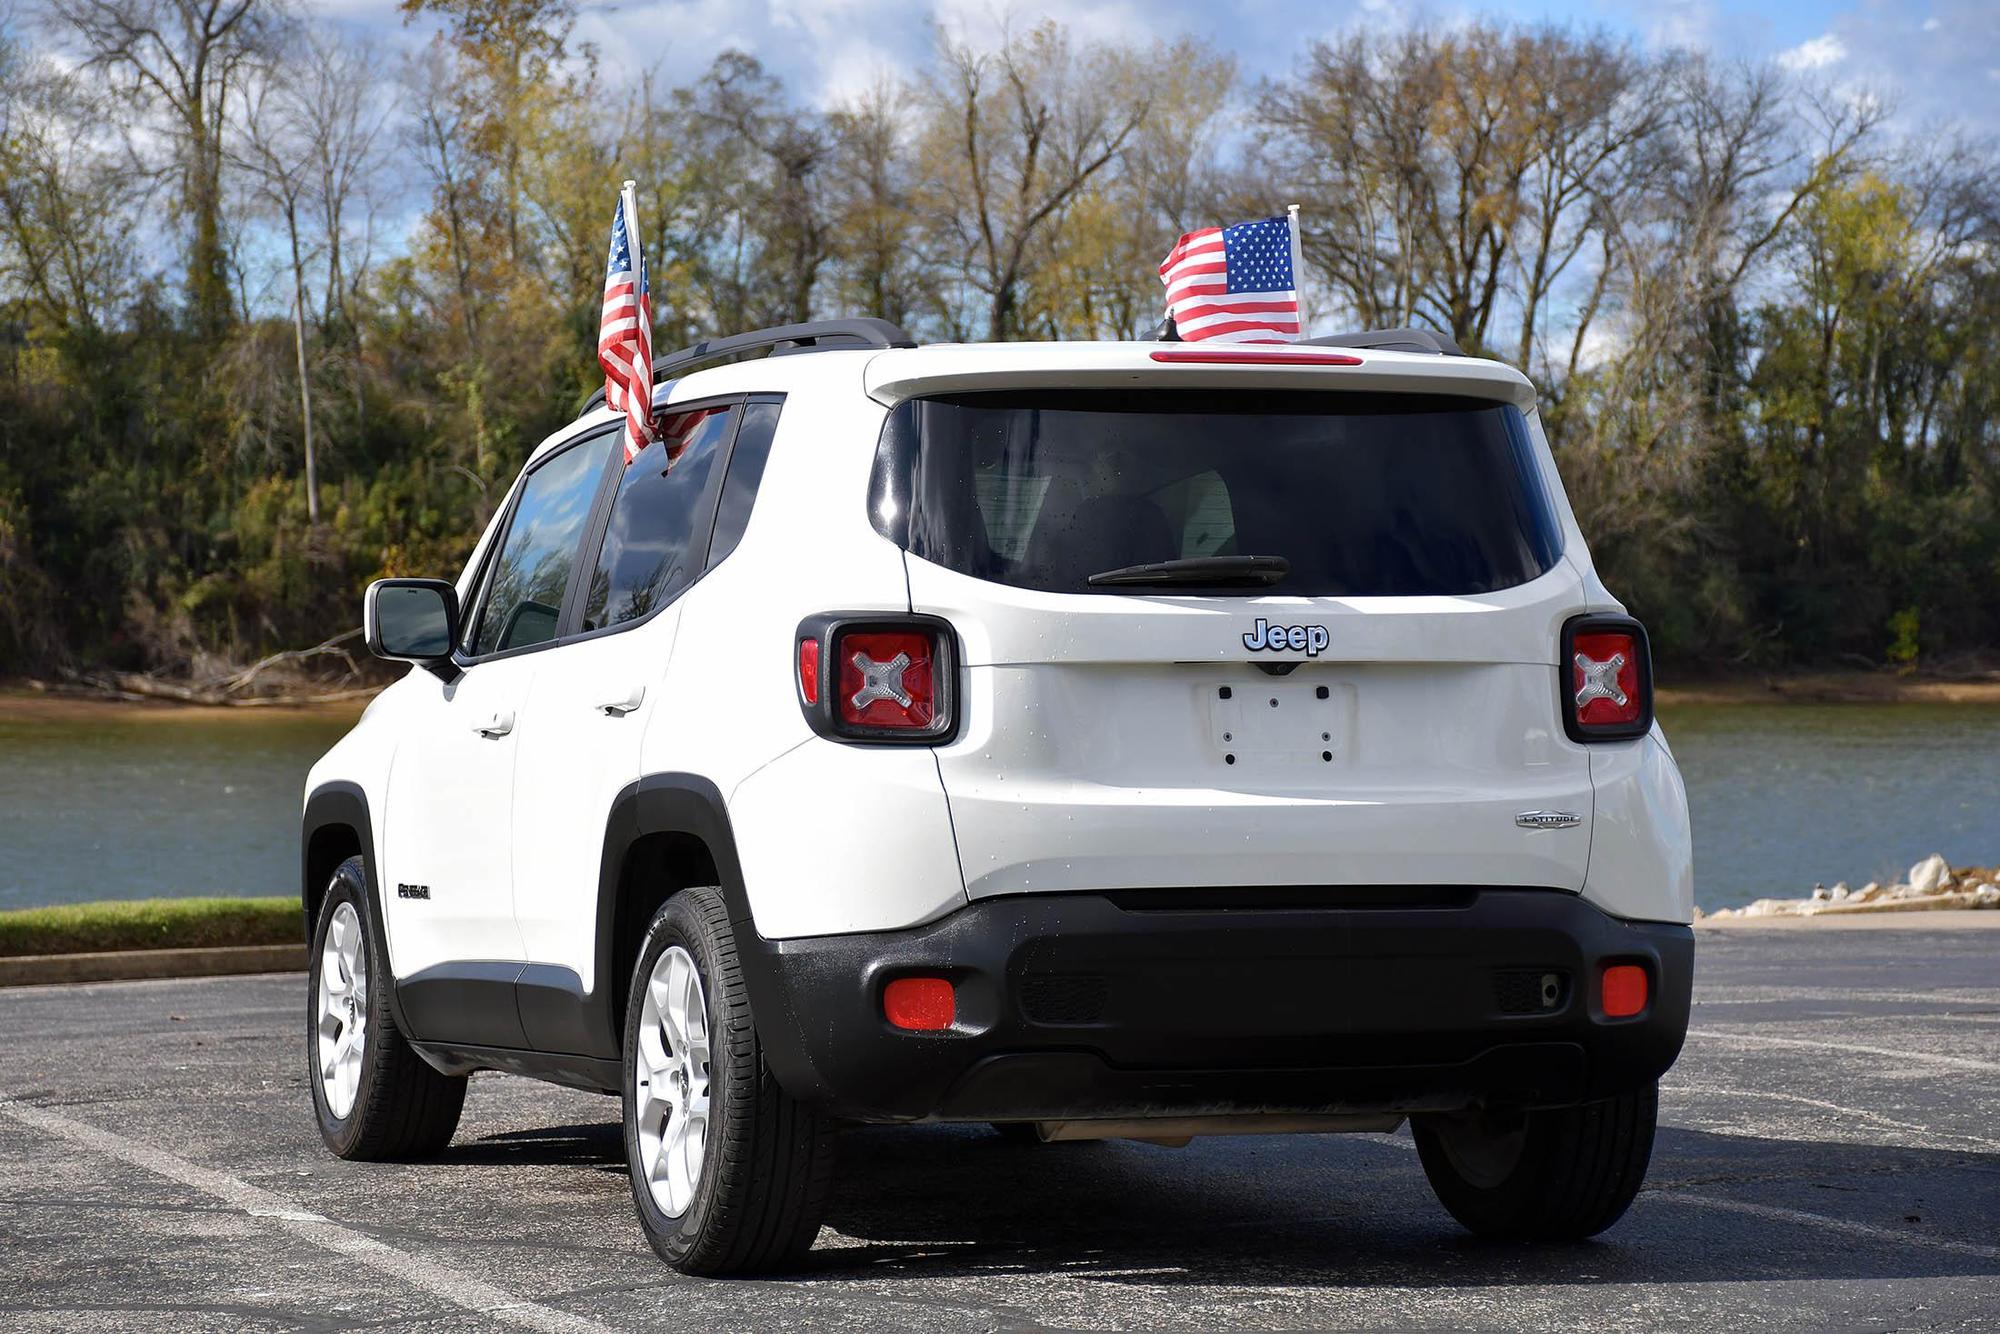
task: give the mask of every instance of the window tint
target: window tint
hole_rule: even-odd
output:
[[[1168,516],[1170,527],[1181,536],[1177,556],[1184,558],[1234,555],[1235,551],[1235,523],[1227,486],[1220,474],[1211,470],[1172,483],[1153,492],[1149,498]]]
[[[1519,409],[1483,400],[1420,395],[1079,390],[941,397],[892,414],[875,472],[873,508],[878,528],[920,557],[976,577],[1047,591],[1130,595],[1131,588],[1090,586],[1089,575],[1136,564],[1215,556],[1277,556],[1291,562],[1288,576],[1262,593],[1349,596],[1481,593],[1521,584],[1548,570],[1560,556],[1557,529]]]
[[[666,415],[658,438],[624,469],[585,596],[582,629],[587,631],[637,620],[673,599],[697,574],[704,548],[691,545],[703,535],[704,498],[713,496],[709,486],[719,449],[728,441],[734,408],[725,405]]]
[[[589,516],[606,457],[617,437],[605,433],[565,449],[534,469],[523,484],[517,506],[487,579],[487,589],[470,644],[475,656],[542,643],[555,637],[565,590],[584,525]]]
[[[778,422],[781,406],[778,402],[750,402],[744,409],[741,423],[731,448],[724,487],[717,511],[707,564],[712,567],[730,554],[739,543],[748,522]]]

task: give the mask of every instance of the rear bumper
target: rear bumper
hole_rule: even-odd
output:
[[[922,929],[744,944],[760,1036],[775,1074],[790,1094],[845,1116],[874,1121],[1054,1119],[1217,1114],[1446,1111],[1481,1102],[1544,1106],[1591,1100],[1659,1077],[1677,1057],[1688,1022],[1694,949],[1689,926],[1618,920],[1569,893],[1547,889],[1389,889],[1367,896],[1376,906],[1352,906],[1361,891],[1187,891],[1028,895],[982,900]],[[890,980],[912,974],[949,977],[956,990],[957,1024],[943,1033],[902,1032],[883,1019],[881,993]],[[1609,1020],[1598,1005],[1598,976],[1608,963],[1645,966],[1651,1001],[1639,1016]]]

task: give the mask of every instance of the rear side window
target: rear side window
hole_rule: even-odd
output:
[[[717,460],[735,423],[735,406],[724,404],[676,413],[663,418],[659,435],[624,469],[584,597],[582,632],[639,620],[677,596],[699,573]]]
[[[1290,563],[1289,574],[1256,594],[1350,596],[1482,593],[1514,586],[1544,574],[1560,556],[1558,529],[1536,465],[1525,421],[1514,406],[1460,397],[1383,394],[1091,390],[969,395],[907,402],[890,416],[878,457],[871,503],[877,527],[915,555],[972,576],[1042,591],[1132,593],[1132,587],[1090,586],[1090,575],[1139,564],[1220,556],[1277,556]]]
[[[476,657],[546,642],[556,636],[564,596],[585,524],[590,515],[614,435],[600,434],[561,451],[534,469],[525,480],[506,533],[488,575],[481,610],[467,644]]]
[[[728,556],[739,544],[748,522],[775,433],[782,404],[778,401],[756,400],[747,404],[731,450],[724,487],[719,501],[707,564],[712,567]]]

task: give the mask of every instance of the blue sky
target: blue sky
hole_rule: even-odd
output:
[[[885,73],[908,69],[923,58],[931,15],[951,24],[990,28],[997,16],[1061,18],[1082,35],[1138,41],[1190,31],[1237,55],[1251,77],[1283,73],[1309,41],[1366,28],[1423,21],[1449,25],[1481,16],[1599,28],[1647,48],[1694,47],[1728,58],[1774,59],[1837,86],[1868,89],[1891,99],[1899,128],[1916,130],[1949,116],[1985,134],[2000,134],[2000,0],[1852,0],[1846,3],[1776,0],[1487,0],[1480,3],[1439,3],[1433,0],[936,0],[584,0],[578,35],[597,44],[609,65],[629,71],[653,67],[671,84],[687,80],[729,45],[748,50],[805,95],[824,101],[867,86]],[[307,0],[307,8],[400,45],[422,35],[405,27],[392,0]]]

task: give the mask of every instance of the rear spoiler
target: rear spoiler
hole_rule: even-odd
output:
[[[1534,408],[1537,394],[1528,378],[1501,363],[1453,354],[1428,346],[1419,351],[1347,340],[1392,337],[1385,333],[1310,340],[1307,344],[1260,347],[1256,364],[1205,363],[1195,358],[1165,362],[1153,356],[1168,347],[1189,352],[1212,346],[1221,358],[1230,345],[1147,342],[952,344],[885,350],[869,359],[863,373],[866,393],[884,406],[922,395],[1046,387],[1125,388],[1166,385],[1241,388],[1348,390],[1457,395],[1512,403],[1525,411]],[[1351,348],[1353,358],[1313,357],[1304,349]],[[1285,347],[1302,349],[1299,364],[1287,364]],[[1392,331],[1398,342],[1410,336],[1403,331]],[[1448,345],[1439,335],[1422,335]]]

